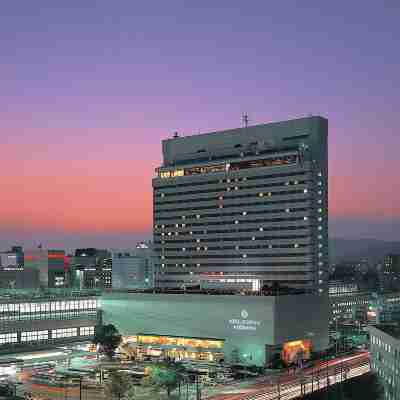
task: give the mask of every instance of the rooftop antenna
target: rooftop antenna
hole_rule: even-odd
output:
[[[247,128],[248,127],[249,117],[247,113],[244,113],[242,116],[242,123],[243,123],[245,128]]]

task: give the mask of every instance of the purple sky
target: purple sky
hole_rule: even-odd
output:
[[[0,15],[0,150],[0,187],[3,193],[0,202],[0,249],[14,242],[37,243],[69,247],[89,245],[127,246],[138,238],[149,236],[151,229],[151,176],[160,159],[160,140],[175,131],[188,134],[240,126],[241,113],[248,112],[252,123],[262,123],[312,114],[326,116],[330,121],[330,205],[331,235],[338,237],[372,237],[389,240],[400,240],[400,209],[398,112],[400,101],[400,6],[397,1],[363,2],[357,0],[329,2],[207,1],[198,2],[180,1],[156,2],[71,0],[67,2],[15,0],[2,4]]]

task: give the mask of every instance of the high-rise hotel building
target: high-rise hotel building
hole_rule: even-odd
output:
[[[175,137],[162,141],[163,163],[157,170],[157,177],[153,179],[154,197],[154,242],[156,254],[156,284],[160,287],[181,288],[199,285],[203,288],[243,288],[255,290],[278,283],[280,287],[289,287],[319,293],[326,293],[326,274],[328,258],[328,120],[318,116],[304,118],[184,137]]]

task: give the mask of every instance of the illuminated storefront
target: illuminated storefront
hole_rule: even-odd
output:
[[[312,342],[309,340],[298,340],[294,341],[288,342],[283,345],[282,355],[282,359],[286,364],[290,364],[298,362],[301,360],[307,360],[310,358],[312,350]]]
[[[155,335],[139,334],[136,336],[128,336],[123,338],[123,343],[121,349],[122,353],[129,353],[139,359],[144,359],[148,357],[156,358],[180,360],[198,360],[212,362],[218,362],[224,358],[223,350],[224,344],[224,340],[205,338],[179,337],[173,336]]]

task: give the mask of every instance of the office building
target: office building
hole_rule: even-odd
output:
[[[389,254],[384,257],[383,267],[381,276],[383,287],[390,290],[400,290],[400,254]]]
[[[331,324],[336,320],[347,322],[359,322],[363,324],[379,323],[396,321],[400,320],[400,292],[381,292],[383,293],[359,291],[345,293],[331,294],[329,298],[331,307]]]
[[[65,250],[59,250],[49,249],[37,248],[39,249],[28,250],[30,249],[24,251],[24,269],[28,271],[38,271],[39,275],[39,286],[46,288],[54,288],[67,286],[65,267]]]
[[[193,293],[157,294],[115,291],[103,293],[101,299],[102,323],[113,323],[124,337],[124,341],[135,346],[138,358],[162,358],[167,357],[180,360],[218,362],[222,361],[263,366],[267,364],[279,354],[290,364],[300,352],[307,359],[312,351],[317,353],[328,348],[328,330],[329,306],[327,297],[318,295],[274,296],[209,295]]]
[[[370,335],[370,343],[371,365],[372,369],[377,373],[384,388],[384,398],[388,400],[400,400],[400,328],[398,325],[382,324],[383,325],[372,326],[368,328]]]
[[[139,244],[135,249],[115,250],[111,250],[112,256],[112,283],[113,289],[148,289],[154,287],[154,254],[151,244]]]
[[[322,294],[327,293],[328,229],[328,150],[327,146],[328,120],[317,116],[184,137],[176,137],[162,141],[163,163],[156,171],[158,176],[153,180],[154,198],[154,242],[156,255],[157,286],[169,288],[185,288],[190,287],[258,290],[276,285]]]
[[[94,334],[94,328],[97,323],[98,300],[94,294],[89,292],[63,293],[48,291],[44,292],[22,291],[2,292],[0,299],[0,353],[12,353],[16,351],[32,350],[52,347],[73,342],[90,341]]]
[[[78,288],[112,288],[112,261],[111,254],[108,250],[91,248],[86,248],[84,249],[76,249],[75,254],[69,264],[70,276],[70,286]]]

